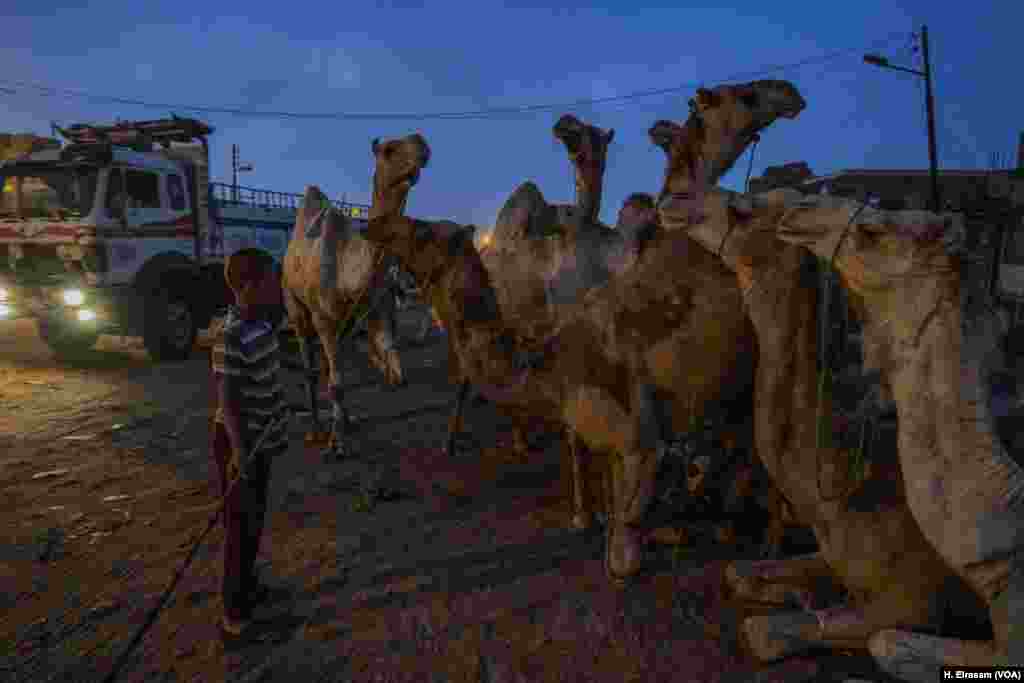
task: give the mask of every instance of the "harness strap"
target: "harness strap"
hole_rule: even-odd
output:
[[[834,277],[834,263],[840,249],[857,217],[869,204],[865,200],[858,209],[852,213],[848,222],[839,238],[828,263],[824,265],[821,287],[819,309],[818,356],[820,364],[818,378],[817,393],[815,446],[818,451],[816,461],[816,484],[819,497],[825,502],[833,502],[845,496],[855,484],[850,483],[850,487],[846,487],[834,496],[828,497],[822,493],[821,478],[821,458],[820,451],[826,444],[826,429],[831,437],[831,419],[826,419],[823,409],[823,397],[827,389],[831,390],[832,380],[829,352],[831,328],[830,324],[831,290]],[[861,424],[861,449],[862,449],[867,425]],[[858,462],[864,453],[860,452],[857,458]]]

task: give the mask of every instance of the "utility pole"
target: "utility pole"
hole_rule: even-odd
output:
[[[865,55],[863,59],[866,63],[883,68],[909,73],[922,77],[925,83],[929,161],[929,166],[932,210],[936,212],[941,211],[941,199],[938,178],[938,164],[937,160],[934,103],[930,54],[930,47],[927,26],[922,24],[921,33],[921,45],[924,67],[923,71],[890,64],[887,58],[874,54]]]
[[[236,204],[239,200],[238,174],[241,172],[248,172],[254,169],[254,165],[240,163],[239,156],[239,148],[237,144],[232,144],[232,201]]]
[[[923,25],[921,31],[921,43],[924,66],[924,75],[927,116],[930,174],[933,211],[938,212],[942,210],[938,176],[938,168],[936,144],[934,101],[932,86],[932,76],[927,25]]]
[[[238,144],[232,144],[232,201],[237,203],[238,199]]]

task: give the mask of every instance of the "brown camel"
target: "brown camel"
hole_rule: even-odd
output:
[[[849,466],[849,455],[836,448],[816,445],[819,415],[832,414],[830,395],[818,395],[818,300],[805,251],[778,241],[773,228],[785,210],[773,204],[742,213],[733,206],[750,200],[719,190],[696,190],[699,182],[685,166],[671,162],[659,209],[665,229],[686,231],[735,272],[758,339],[758,362],[755,383],[755,441],[757,453],[799,520],[813,529],[820,549],[815,555],[776,561],[734,563],[726,573],[738,597],[765,602],[797,593],[805,603],[812,599],[807,587],[819,577],[835,576],[850,593],[850,604],[821,610],[748,617],[742,630],[753,653],[766,661],[820,646],[867,649],[870,636],[883,628],[930,626],[934,597],[955,577],[921,533],[902,495],[866,496],[867,491],[885,490],[878,482],[860,482]],[[698,102],[691,117],[710,121],[716,115],[714,103]],[[680,148],[693,124],[676,128]],[[701,217],[694,220],[695,195]],[[856,501],[875,497],[868,506]],[[786,585],[799,590],[779,590]]]
[[[528,344],[542,338],[563,321],[572,317],[582,297],[634,263],[622,234],[598,222],[608,146],[615,131],[606,132],[566,114],[554,126],[553,133],[565,146],[575,169],[577,200],[576,206],[549,206],[534,183],[525,183],[515,191],[500,213],[492,239],[481,255],[493,282],[506,322],[517,331],[519,340]],[[707,181],[714,184],[731,166],[753,138],[746,133],[763,129],[802,99],[791,84],[779,81],[757,81],[739,86],[724,86],[717,90],[747,101],[736,119],[709,131],[701,140],[700,161],[707,159],[711,173]],[[587,508],[582,477],[583,443],[570,431],[567,435],[571,473],[572,527],[582,529],[591,526],[594,512]],[[744,133],[737,144],[735,129]],[[465,384],[459,395],[465,396]]]
[[[313,369],[313,335],[318,336],[330,369],[329,391],[333,409],[332,429],[325,457],[346,457],[353,449],[344,436],[351,421],[343,404],[340,363],[341,346],[361,319],[367,319],[370,359],[392,386],[403,382],[400,360],[394,347],[395,302],[387,283],[387,265],[380,250],[352,229],[349,218],[331,206],[317,187],[308,186],[284,260],[283,286],[289,318],[300,344],[307,373],[308,398],[313,415],[315,429],[319,429],[316,406],[316,373]],[[414,134],[403,138],[385,142],[373,141],[372,150],[376,160],[370,217],[401,213],[409,191],[429,159],[429,148],[421,136]]]
[[[656,426],[654,439],[662,438],[669,425],[677,433],[688,429],[692,418],[713,408],[715,401],[746,395],[752,377],[752,329],[744,316],[736,281],[718,262],[683,235],[675,235],[663,249],[655,239],[636,266],[604,288],[593,291],[558,337],[569,339],[552,367],[565,366],[577,395],[572,404],[552,410],[539,399],[534,406],[526,393],[522,405],[545,416],[557,416],[572,430],[576,421],[588,420],[585,400],[595,404],[597,424],[587,425],[592,433],[582,441],[604,452],[612,451],[627,462],[616,482],[628,476],[649,495],[654,473],[644,474],[652,464],[643,458],[646,441],[639,454],[627,452],[623,445],[632,443],[629,430],[617,431],[614,437],[600,431],[617,428],[599,416],[615,407],[624,419],[636,414],[644,423],[644,439],[651,438],[652,395],[665,399],[669,419]],[[744,127],[762,128],[803,102],[789,83],[764,81],[742,86],[724,86],[717,91],[734,90],[751,104]],[[620,578],[638,570],[638,524],[646,502],[644,498],[626,507],[612,501],[617,521],[609,525],[609,571]],[[441,296],[434,308],[451,334],[450,361],[464,365],[467,378],[473,379],[473,349],[462,342],[445,317],[455,319],[466,295],[456,291]],[[421,282],[446,276],[443,268],[434,273],[430,262],[416,266],[405,263]],[[382,225],[380,234],[370,239],[409,241],[407,231]],[[489,329],[500,329],[507,339],[518,337],[518,330],[502,321]],[[637,405],[625,398],[629,388],[646,396]],[[709,134],[707,148],[731,150],[735,145],[718,144]],[[441,223],[437,229],[445,234],[458,234],[453,223]],[[643,334],[631,330],[630,324],[651,320]],[[645,382],[650,375],[654,381],[638,389],[623,382]],[[615,371],[586,373],[587,366]],[[487,280],[488,298],[498,299]],[[429,225],[423,223],[422,235],[430,234]],[[549,381],[561,381],[554,375],[548,372]],[[680,249],[686,252],[685,259],[677,256]],[[567,349],[586,349],[572,354]]]
[[[640,569],[640,524],[651,495],[657,466],[657,450],[666,424],[678,432],[686,428],[696,412],[705,412],[738,397],[746,398],[753,372],[754,340],[734,278],[717,260],[683,234],[664,237],[666,244],[651,248],[639,264],[588,298],[585,307],[546,342],[539,364],[520,370],[516,329],[506,326],[491,279],[465,229],[448,222],[427,223],[396,216],[372,220],[366,236],[396,255],[419,282],[446,329],[461,372],[493,402],[559,420],[595,452],[613,455],[606,563],[611,579],[620,580]]]
[[[892,629],[875,633],[869,647],[883,666],[896,675],[912,680],[932,680],[940,665],[1024,665],[1024,552],[1024,470],[1019,459],[996,434],[994,424],[1001,408],[992,396],[993,381],[1006,359],[998,341],[1001,323],[982,296],[971,296],[973,283],[962,281],[958,256],[950,253],[963,229],[960,217],[909,211],[886,212],[838,198],[815,197],[793,202],[776,226],[779,239],[811,249],[819,258],[832,260],[847,288],[861,300],[864,311],[865,363],[880,370],[898,408],[899,454],[908,505],[924,536],[988,606],[995,637],[991,642],[954,640]]]

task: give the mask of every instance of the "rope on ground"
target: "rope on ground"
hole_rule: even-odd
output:
[[[202,542],[219,520],[224,510],[228,497],[245,474],[245,469],[253,460],[252,456],[259,452],[272,429],[287,421],[290,415],[286,414],[279,419],[268,422],[256,442],[246,463],[241,463],[241,471],[229,484],[215,513],[210,519],[205,529],[196,539],[186,559],[176,571],[174,576],[157,603],[150,611],[145,621],[137,630],[132,639],[118,658],[108,675],[103,679],[103,683],[113,683],[126,663],[131,652],[136,648],[164,608],[184,573],[191,564]]]

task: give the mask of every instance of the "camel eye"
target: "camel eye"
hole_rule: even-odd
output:
[[[740,99],[745,106],[749,108],[754,108],[758,106],[758,101],[759,101],[757,93],[750,93],[741,96]]]

